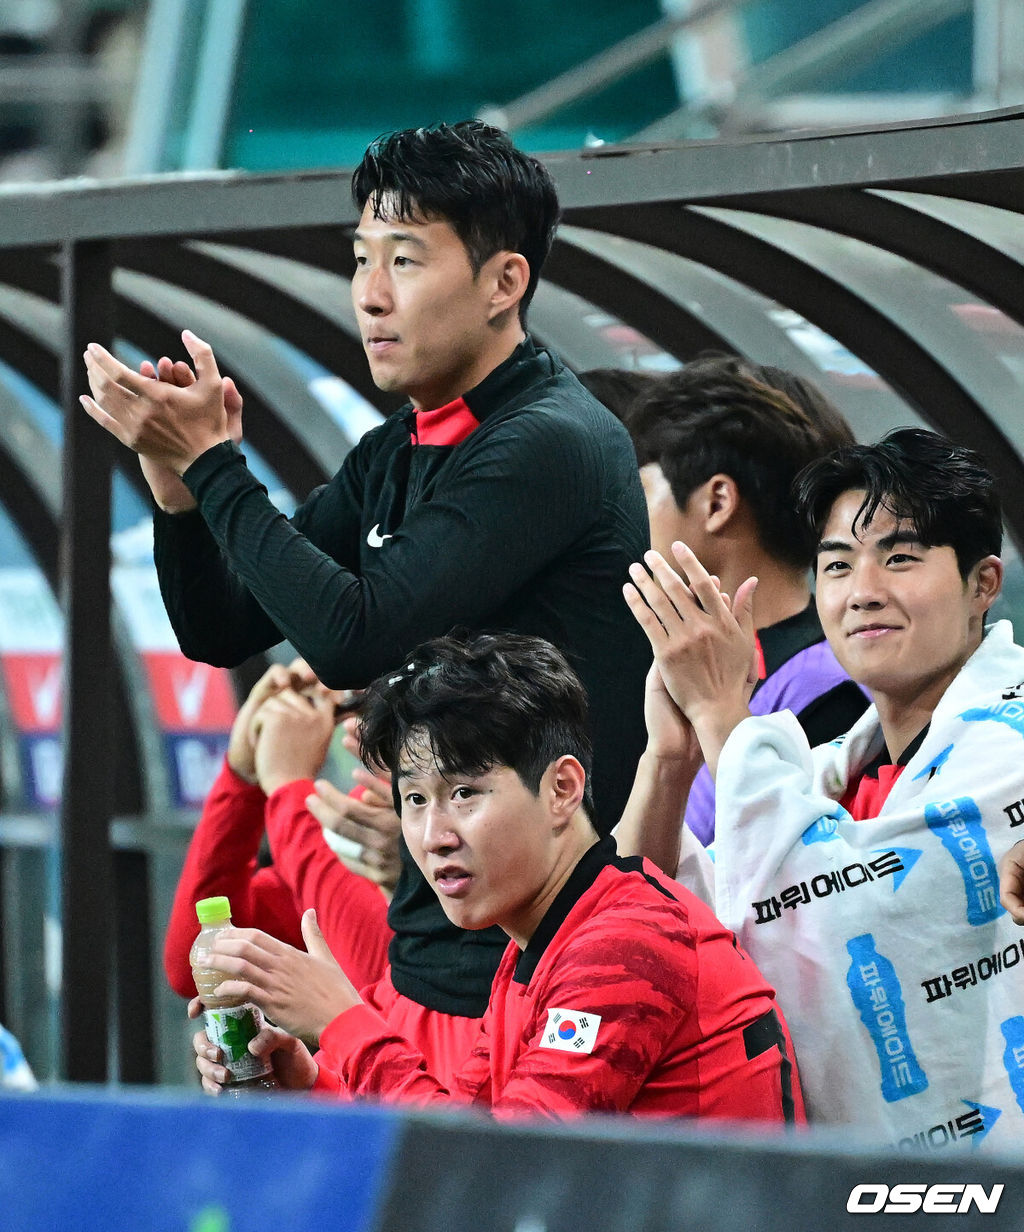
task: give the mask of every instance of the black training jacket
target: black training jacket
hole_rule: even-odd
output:
[[[621,814],[644,743],[643,678],[650,660],[649,646],[620,594],[629,562],[640,559],[649,542],[645,505],[632,446],[624,429],[554,356],[528,340],[463,399],[432,412],[398,411],[358,441],[333,479],[313,492],[289,521],[275,508],[233,444],[220,444],[199,457],[183,476],[199,510],[155,517],[155,557],[164,601],[182,649],[192,659],[230,667],[286,638],[330,687],[358,687],[399,664],[414,645],[458,627],[545,636],[565,652],[589,691],[595,754],[594,787],[599,826],[606,834]],[[403,873],[388,916],[396,935],[389,952],[397,990],[437,1010],[472,1016],[483,1013],[492,975],[507,937],[465,933],[450,924],[406,852]],[[448,967],[438,960],[442,936],[452,948]]]

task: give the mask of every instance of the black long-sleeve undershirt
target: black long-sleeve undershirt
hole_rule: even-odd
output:
[[[621,815],[644,742],[643,683],[650,657],[647,641],[620,595],[630,561],[640,559],[648,543],[646,512],[632,447],[624,430],[557,361],[528,341],[464,400],[479,424],[455,445],[413,442],[410,414],[397,413],[360,440],[332,480],[309,496],[290,521],[275,508],[233,444],[220,444],[200,457],[183,476],[199,507],[186,515],[156,515],[155,556],[165,604],[184,654],[227,667],[286,638],[329,686],[355,687],[398,665],[415,645],[458,626],[544,636],[565,652],[589,691],[595,757],[593,781],[598,827],[606,833]],[[434,1008],[469,1016],[482,1011],[502,943],[448,926],[434,895],[407,858],[389,917],[397,935],[390,954],[396,988]]]

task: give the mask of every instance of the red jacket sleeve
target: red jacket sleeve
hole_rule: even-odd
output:
[[[475,1102],[468,1093],[470,1072],[476,1077],[476,1086],[485,1105],[489,1105],[487,1086],[487,1048],[476,1048],[462,1068],[459,1092],[451,1092],[427,1070],[427,1061],[415,1046],[392,1028],[376,1010],[364,1003],[356,1006],[337,1017],[321,1035],[321,1050],[315,1056],[320,1071],[313,1092],[378,1099],[417,1106]]]
[[[373,983],[381,977],[387,965],[387,950],[392,934],[387,922],[387,901],[377,886],[345,867],[324,841],[321,825],[306,808],[305,801],[314,789],[311,780],[296,780],[277,789],[267,800],[266,823],[275,869],[289,889],[299,917],[308,906],[316,908],[318,924],[330,950],[358,989]]]
[[[174,897],[164,944],[164,969],[172,990],[187,998],[196,995],[188,955],[199,928],[193,904],[201,898],[223,894],[230,898],[233,924],[240,927],[258,927],[290,944],[303,947],[299,923],[300,916],[289,890],[274,868],[258,869],[257,856],[263,832],[266,798],[260,788],[238,777],[226,761],[204,804],[202,815],[191,839]]]

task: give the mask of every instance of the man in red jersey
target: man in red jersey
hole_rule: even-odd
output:
[[[394,879],[393,865],[380,869],[370,842],[385,842],[389,827],[396,824],[389,787],[363,770],[356,771],[361,799],[345,795],[317,776],[322,770],[336,728],[335,706],[350,700],[346,694],[323,687],[303,660],[296,658],[288,666],[275,662],[261,677],[236,715],[224,761],[190,840],[174,896],[164,940],[164,970],[171,988],[186,999],[196,994],[189,953],[197,931],[194,903],[208,896],[223,895],[230,899],[236,925],[259,928],[301,946],[300,917],[305,906],[316,905],[324,936],[360,988],[379,979],[385,971],[390,933],[386,923],[387,895],[378,887]],[[365,834],[362,859],[351,859],[328,831],[354,833],[358,818]],[[259,858],[265,840],[273,862],[264,865]]]
[[[429,1073],[422,1054],[365,1003],[325,947],[311,912],[302,920],[307,954],[256,930],[235,929],[215,945],[213,963],[232,978],[221,987],[255,1001],[286,1031],[268,1027],[250,1047],[271,1057],[281,1085],[426,1105],[451,1102],[486,1106],[503,1119],[530,1114],[558,1118],[589,1111],[783,1122],[804,1119],[788,1036],[771,989],[733,937],[695,897],[640,858],[618,859],[611,839],[600,840],[591,821],[585,691],[561,654],[541,638],[487,634],[438,639],[419,647],[400,669],[372,684],[362,718],[361,741],[366,763],[391,772],[407,847],[453,923],[474,931],[498,924],[511,939],[497,973],[477,1044],[448,1086]],[[203,1033],[194,1042],[205,1087],[216,1092],[225,1074]],[[297,1037],[320,1039],[315,1059]]]

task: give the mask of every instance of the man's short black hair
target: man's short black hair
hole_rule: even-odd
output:
[[[640,396],[647,393],[656,386],[663,374],[633,369],[601,367],[586,370],[577,374],[580,383],[622,422],[626,422],[633,406]]]
[[[721,362],[726,365],[734,365],[737,372],[763,384],[787,396],[794,405],[804,413],[815,427],[830,451],[857,443],[854,433],[840,410],[816,383],[801,375],[774,365],[756,363],[748,358],[737,356],[723,356]]]
[[[934,432],[906,427],[889,433],[877,444],[853,446],[810,465],[799,475],[795,489],[797,505],[813,537],[819,541],[835,501],[847,491],[864,489],[865,495],[852,527],[866,528],[880,507],[902,523],[912,526],[917,539],[925,546],[951,546],[955,551],[960,574],[965,580],[975,564],[989,555],[999,555],[1002,542],[1001,506],[994,477],[978,453]]]
[[[793,507],[790,486],[807,463],[855,439],[840,412],[815,390],[829,414],[809,413],[789,395],[748,373],[746,362],[732,356],[698,358],[676,372],[668,373],[638,396],[626,419],[640,466],[657,462],[668,481],[676,504],[683,510],[695,490],[718,472],[730,476],[752,513],[762,547],[779,561],[798,567],[810,566],[815,545]]]
[[[542,638],[513,634],[468,634],[459,632],[421,644],[401,668],[378,678],[367,690],[360,723],[360,756],[365,763],[391,772],[396,811],[401,811],[397,780],[402,754],[422,742],[444,776],[477,775],[498,767],[511,767],[534,796],[539,792],[541,778],[551,763],[567,753],[581,761],[587,776],[583,804],[591,820],[594,816],[591,789],[592,749],[587,730],[587,701],[585,689],[561,652]]]
[[[518,314],[524,317],[552,243],[560,212],[554,181],[545,166],[517,149],[504,131],[474,119],[399,131],[381,136],[370,145],[352,176],[352,196],[361,212],[369,200],[374,216],[411,221],[443,220],[449,222],[464,245],[475,274],[497,252],[507,250],[521,254],[528,261],[530,277]]]

